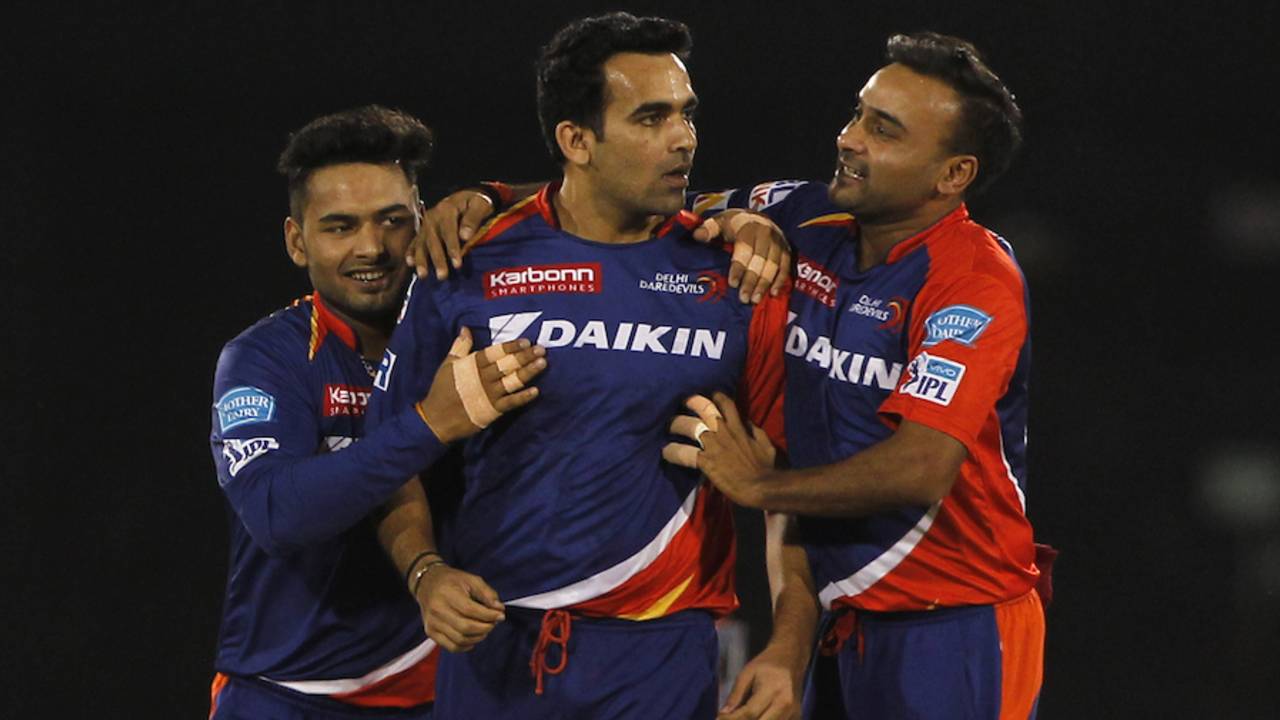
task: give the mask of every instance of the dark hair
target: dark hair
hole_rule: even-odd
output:
[[[591,128],[598,137],[603,137],[603,117],[605,80],[602,65],[616,53],[633,52],[652,54],[672,53],[684,61],[688,59],[692,46],[692,39],[688,27],[680,22],[658,17],[639,18],[624,12],[613,13],[577,20],[558,31],[547,46],[543,48],[537,64],[537,100],[539,117],[545,141],[552,156],[559,164],[566,160],[555,138],[556,124],[566,120]]]
[[[916,72],[945,82],[961,97],[961,115],[950,140],[952,151],[976,156],[979,164],[979,174],[971,191],[974,195],[985,189],[1008,168],[1022,139],[1022,114],[1012,94],[997,75],[990,69],[976,48],[966,40],[931,32],[922,32],[909,35],[895,35],[887,41],[886,62],[902,64]]]
[[[432,133],[420,120],[404,112],[377,105],[369,105],[315,118],[299,130],[291,134],[287,145],[277,161],[277,170],[287,178],[290,201],[290,211],[296,221],[301,222],[307,181],[312,172],[323,167],[344,163],[398,164],[411,184],[416,183],[418,174],[429,163],[434,142]]]

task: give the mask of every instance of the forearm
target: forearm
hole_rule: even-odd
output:
[[[228,489],[233,504],[256,542],[269,553],[282,554],[329,539],[350,528],[382,504],[419,470],[431,464],[446,451],[415,411],[410,410],[393,418],[375,433],[343,450],[299,459],[263,459],[246,468]]]
[[[785,515],[773,514],[767,517],[766,557],[773,607],[773,630],[768,646],[775,652],[785,653],[793,669],[803,673],[813,647],[819,614],[816,592],[803,548],[797,544],[788,543],[785,534],[792,519]]]
[[[397,570],[403,576],[411,570],[410,566],[425,553],[437,550],[429,504],[420,479],[415,476],[401,487],[382,508],[377,520],[377,534],[379,542],[392,561]]]
[[[947,494],[967,453],[963,445],[937,431],[918,425],[903,429],[888,438],[844,460],[832,464],[797,470],[772,471],[759,485],[759,506],[772,511],[793,514],[841,517],[863,517],[905,506],[932,505]]]

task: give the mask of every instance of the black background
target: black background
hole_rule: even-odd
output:
[[[225,517],[207,446],[211,375],[222,342],[308,288],[281,249],[286,192],[272,165],[288,134],[317,114],[375,101],[420,115],[437,133],[440,150],[424,184],[428,199],[476,178],[537,179],[554,175],[536,127],[532,71],[536,48],[569,19],[617,7],[685,20],[696,35],[691,72],[703,103],[694,187],[717,188],[772,178],[828,178],[836,134],[891,32],[934,29],[974,39],[1017,94],[1027,117],[1028,143],[1010,173],[971,208],[978,219],[1012,240],[1032,284],[1034,350],[1029,511],[1040,538],[1063,549],[1049,629],[1042,717],[1275,717],[1280,669],[1279,561],[1276,515],[1233,527],[1204,512],[1199,474],[1225,447],[1276,457],[1273,278],[1277,270],[1276,200],[1277,9],[1275,3],[962,2],[628,3],[446,3],[380,1],[345,3],[45,3],[12,9],[4,27],[3,266],[4,449],[0,528],[4,633],[0,648],[0,717],[203,717],[226,564]],[[1241,192],[1261,195],[1264,244],[1251,254],[1233,250],[1217,227]],[[741,593],[758,609],[763,591],[747,576]],[[1245,503],[1266,509],[1273,477]]]

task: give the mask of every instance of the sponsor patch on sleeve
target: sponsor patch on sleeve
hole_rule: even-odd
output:
[[[925,320],[926,336],[922,344],[927,347],[936,345],[944,341],[951,340],[967,346],[972,346],[992,320],[992,316],[977,308],[966,305],[952,305],[936,311]]]
[[[383,391],[387,391],[390,377],[397,359],[397,355],[388,349],[384,353],[374,380],[374,386]]]
[[[244,425],[269,422],[274,418],[275,400],[272,395],[258,388],[249,386],[231,388],[219,398],[216,403],[220,426],[222,432]]]
[[[757,211],[763,210],[784,200],[791,192],[805,183],[805,181],[791,180],[787,181],[778,181],[757,185],[750,192],[748,204],[749,209]]]
[[[279,449],[279,442],[273,437],[260,437],[259,438],[239,439],[230,438],[223,440],[223,454],[228,461],[228,474],[233,478],[242,470],[254,460],[272,450]]]
[[[964,364],[938,357],[922,352],[908,364],[906,380],[900,388],[900,392],[941,405],[946,406],[950,404],[966,370]]]

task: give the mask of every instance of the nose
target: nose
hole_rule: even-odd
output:
[[[386,251],[386,245],[384,235],[384,230],[378,222],[370,221],[362,224],[355,236],[352,251],[356,257],[371,259],[381,257]]]
[[[854,118],[848,122],[837,135],[836,140],[836,144],[839,151],[843,152],[862,153],[865,149],[865,135],[861,129],[860,123]]]
[[[697,134],[696,127],[692,118],[681,116],[676,124],[676,128],[672,143],[672,151],[691,154],[696,150],[697,144]]]

